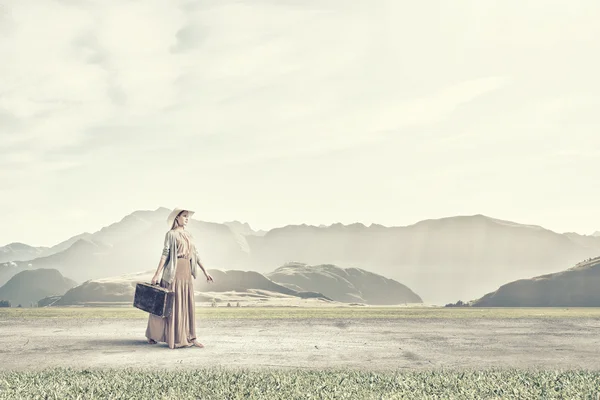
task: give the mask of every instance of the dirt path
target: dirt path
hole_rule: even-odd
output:
[[[37,369],[57,366],[83,368],[87,367],[186,368],[212,366],[251,368],[350,368],[376,370],[425,368],[496,367],[600,369],[600,320],[586,318],[548,319],[288,319],[198,320],[198,335],[205,348],[168,349],[165,344],[147,345],[144,336],[147,321],[139,319],[60,319],[0,320],[0,368],[12,370]]]

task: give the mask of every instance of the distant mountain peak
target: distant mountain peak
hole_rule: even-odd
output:
[[[2,251],[2,249],[23,250],[28,249],[34,249],[34,247],[20,242],[14,242],[8,244],[4,246],[0,246],[0,251]]]
[[[475,214],[473,215],[464,215],[444,217],[435,219],[429,219],[420,221],[412,225],[413,227],[430,225],[438,223],[450,223],[459,222],[463,223],[476,222],[483,222],[512,227],[528,228],[530,229],[547,231],[547,229],[537,225],[524,224],[506,220],[491,217],[481,214]]]
[[[368,225],[360,222],[345,224],[341,222],[337,222],[330,224],[324,224],[314,225],[305,223],[297,224],[289,224],[271,229],[270,231],[293,230],[305,228],[310,229],[360,229],[375,228],[379,229],[386,228],[394,228],[403,227],[405,228],[423,226],[440,223],[449,223],[460,222],[464,223],[475,222],[483,222],[510,227],[528,228],[535,230],[553,232],[541,226],[530,224],[525,224],[507,220],[492,217],[479,213],[479,214],[451,216],[438,218],[425,219],[409,225],[404,226],[386,225],[376,223],[372,223]],[[235,220],[231,222],[226,222],[223,224],[243,224]],[[600,230],[593,235],[600,236]]]
[[[232,223],[239,224],[247,226],[248,226],[250,225],[246,222],[244,222],[237,220],[233,220],[231,221],[227,221],[223,223]]]
[[[299,224],[291,224],[281,227],[272,229],[272,230],[289,229],[300,228],[323,229],[348,229],[346,228],[354,229],[358,228],[359,229],[363,229],[368,227],[362,223],[358,222],[352,223],[347,225],[341,222],[337,222],[329,225],[325,224],[314,225],[305,223]]]
[[[249,223],[235,220],[231,221],[227,221],[222,223],[232,230],[232,231],[242,235],[256,235],[263,236],[267,231],[259,230],[257,231],[252,228]]]
[[[246,222],[242,222],[237,220],[232,220],[234,221],[225,221],[224,224],[227,225],[233,225],[242,226],[246,228],[251,229],[250,224]]]
[[[498,224],[516,227],[523,227],[538,230],[548,230],[538,225],[524,224],[511,221],[503,220],[489,217],[485,217],[492,221]]]
[[[4,246],[0,246],[0,263],[8,261],[26,261],[34,259],[38,257],[45,252],[49,248],[45,247],[35,247],[19,242],[13,242]]]
[[[599,237],[600,237],[600,231],[595,231],[592,235],[592,236]]]
[[[359,222],[352,223],[347,225],[339,222],[331,225],[331,227],[350,228],[365,228],[367,227],[363,224]]]

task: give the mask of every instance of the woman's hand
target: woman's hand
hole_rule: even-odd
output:
[[[209,282],[214,282],[213,278],[207,273],[205,273],[205,275],[208,283]]]
[[[155,274],[152,279],[151,282],[152,285],[158,284],[159,279],[158,275]]]

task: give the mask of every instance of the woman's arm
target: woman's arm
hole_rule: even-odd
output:
[[[157,270],[152,279],[151,284],[155,284],[159,282],[159,280],[162,275],[164,269],[164,265],[166,260],[166,256],[162,255],[158,265]]]
[[[201,262],[200,258],[198,257],[198,253],[196,253],[196,258],[197,264],[202,270],[205,275],[206,273],[206,271],[204,267]]]
[[[168,231],[165,236],[164,244],[161,258],[158,265],[157,270],[151,282],[153,284],[158,283],[162,275],[164,269],[164,265],[167,258],[169,254],[171,245],[170,236],[170,231]]]
[[[195,256],[197,264],[202,270],[205,275],[207,279],[207,281],[214,281],[212,277],[207,273],[200,259],[200,258],[196,248],[195,251]]]

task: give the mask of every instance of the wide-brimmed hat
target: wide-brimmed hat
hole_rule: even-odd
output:
[[[188,217],[191,218],[191,217],[195,212],[188,209],[179,208],[175,208],[169,215],[167,219],[167,222],[169,229],[173,226],[174,220],[176,219],[177,215],[183,211],[188,211]]]

